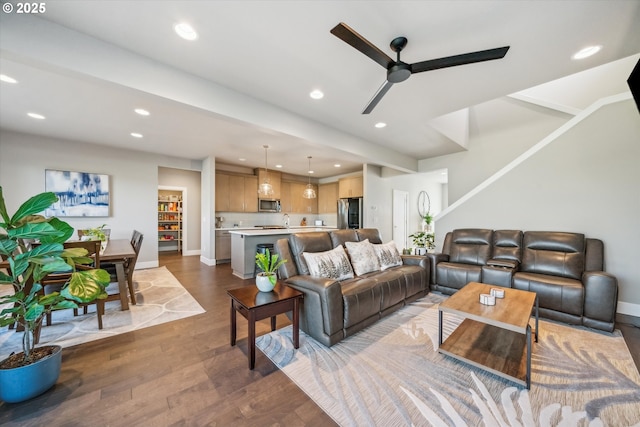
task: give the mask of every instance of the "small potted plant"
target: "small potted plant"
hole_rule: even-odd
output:
[[[39,214],[58,200],[54,193],[49,192],[36,195],[21,205],[12,217],[7,213],[1,185],[0,187],[0,261],[0,284],[11,284],[15,290],[14,294],[0,297],[0,306],[7,304],[7,308],[0,311],[0,327],[17,324],[24,329],[22,344],[23,352],[11,355],[0,362],[0,400],[13,403],[23,401],[39,395],[54,385],[59,376],[61,364],[61,347],[52,345],[35,348],[35,333],[41,325],[45,315],[56,309],[78,308],[76,302],[88,302],[107,297],[105,290],[110,281],[109,273],[100,269],[81,270],[75,271],[74,267],[79,264],[88,264],[93,261],[86,256],[86,248],[64,248],[63,244],[75,231],[69,224],[54,217],[46,218]],[[43,288],[40,282],[49,272],[72,272],[69,280],[60,291],[44,295]],[[24,243],[28,239],[39,240],[39,246],[29,247]]]
[[[413,239],[413,243],[416,247],[415,255],[426,255],[427,251],[435,248],[435,237],[433,233],[427,233],[423,231],[419,231],[407,236]]]
[[[423,216],[422,220],[423,224],[422,225],[423,231],[427,232],[431,232],[432,231],[431,224],[433,220],[433,216],[428,212]]]
[[[262,270],[261,272],[256,275],[256,285],[261,292],[268,292],[272,291],[276,284],[277,279],[276,272],[279,267],[288,260],[279,260],[279,255],[270,253],[269,249],[265,249],[265,253],[256,253],[256,264],[258,268]]]
[[[105,229],[107,224],[102,224],[101,226],[87,229],[80,230],[81,234],[80,240],[101,240],[101,250],[103,253],[106,248],[109,239],[110,229]]]

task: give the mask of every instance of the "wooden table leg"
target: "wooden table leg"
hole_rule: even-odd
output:
[[[133,280],[133,270],[131,266],[131,261],[129,261],[129,270],[127,273],[127,282],[129,290],[129,294],[131,301],[132,306],[137,304],[134,287]]]
[[[293,319],[293,334],[294,348],[297,349],[299,348],[299,298],[295,298],[293,302],[293,311],[292,315]]]
[[[249,362],[249,369],[253,370],[255,366],[255,314],[253,310],[248,310],[248,340]]]
[[[127,278],[126,274],[124,270],[124,261],[120,260],[118,261],[114,261],[116,272],[120,297],[121,306],[121,310],[124,311],[129,309],[128,300],[128,293]]]
[[[237,328],[236,319],[236,312],[235,305],[233,299],[231,301],[230,318],[230,322],[231,326],[230,331],[230,342],[231,346],[235,346],[236,342],[236,326]]]
[[[276,327],[276,316],[272,316],[271,319],[271,331],[275,331]]]

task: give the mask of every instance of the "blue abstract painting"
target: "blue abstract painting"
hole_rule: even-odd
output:
[[[60,200],[45,211],[45,216],[76,217],[108,217],[110,196],[109,187],[109,175],[80,172],[52,170],[45,170],[45,187],[46,191],[55,193]]]

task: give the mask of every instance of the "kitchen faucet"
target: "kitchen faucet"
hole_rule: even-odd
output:
[[[290,225],[290,219],[288,214],[286,212],[283,216],[283,223],[285,228],[289,229]]]

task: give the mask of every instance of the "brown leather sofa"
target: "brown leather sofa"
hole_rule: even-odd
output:
[[[618,288],[616,278],[604,271],[604,246],[601,240],[588,238],[578,233],[509,230],[459,229],[446,234],[442,253],[429,255],[433,273],[430,284],[431,289],[448,294],[452,294],[472,281],[536,292],[539,298],[540,316],[572,324],[582,325],[610,332],[614,330]]]
[[[348,229],[328,232],[311,232],[291,234],[288,239],[279,239],[273,248],[282,258],[288,261],[278,269],[279,277],[288,285],[304,293],[304,299],[300,309],[300,328],[325,346],[330,346],[374,323],[379,319],[400,308],[406,304],[427,294],[429,289],[430,264],[424,256],[402,256],[403,264],[381,271],[372,272],[341,281],[320,277],[311,276],[302,252],[326,252],[346,242],[358,242],[367,239],[374,244],[383,243],[377,229]]]

